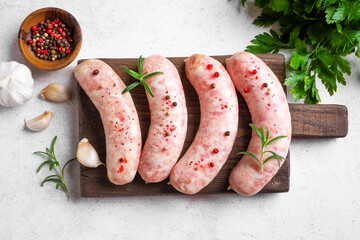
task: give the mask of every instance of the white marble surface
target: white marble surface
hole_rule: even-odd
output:
[[[70,187],[71,200],[66,200],[65,195],[50,184],[40,187],[41,180],[48,174],[47,169],[36,175],[36,169],[42,158],[31,153],[36,150],[41,150],[48,145],[54,136],[58,135],[57,154],[61,162],[75,156],[78,135],[76,105],[49,103],[37,97],[41,89],[51,82],[62,82],[75,88],[75,80],[72,73],[75,63],[61,70],[48,72],[32,69],[35,82],[35,96],[29,103],[17,108],[0,108],[0,239],[357,239],[360,234],[360,158],[358,153],[360,108],[358,97],[360,90],[360,60],[350,57],[353,74],[348,78],[348,87],[340,87],[335,96],[329,97],[321,86],[322,103],[335,103],[347,105],[349,112],[349,135],[343,139],[293,139],[291,146],[291,188],[289,193],[279,194],[264,194],[249,198],[233,195],[109,198],[87,199],[80,197],[78,163],[73,163],[66,173],[66,179]],[[52,1],[0,0],[0,61],[15,60],[26,64],[17,47],[17,31],[22,21],[30,12],[43,7],[54,6],[66,9],[76,17],[82,26],[84,41],[78,59],[102,57],[125,58],[143,56],[157,53],[167,56],[187,56],[196,52],[212,55],[231,54],[244,49],[254,35],[267,30],[253,26],[251,22],[256,13],[252,7],[238,11],[237,0],[192,0],[172,1],[160,0]],[[43,132],[35,133],[24,130],[24,118],[36,116],[46,110],[54,111],[54,117],[50,127]]]

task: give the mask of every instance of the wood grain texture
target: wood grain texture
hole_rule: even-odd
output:
[[[18,46],[20,51],[22,55],[31,65],[40,69],[47,70],[55,70],[60,69],[68,65],[75,59],[79,52],[81,48],[82,42],[82,31],[80,25],[72,14],[62,9],[52,7],[50,8],[44,8],[37,10],[33,12],[25,18],[19,29],[18,36]],[[27,41],[31,39],[32,34],[31,31],[31,27],[40,23],[48,19],[53,19],[58,18],[69,26],[73,29],[73,36],[72,34],[73,43],[71,44],[72,50],[70,54],[63,58],[59,59],[55,61],[51,61],[45,60],[38,58],[32,50],[30,45],[27,44]]]
[[[312,104],[289,104],[291,114],[292,118],[292,130],[293,128],[292,136],[301,138],[314,137],[322,138],[335,137],[345,137],[348,132],[348,112],[346,106],[340,105],[326,105],[320,104],[316,105]]]
[[[316,105],[290,104],[293,121],[293,137],[322,137],[345,136],[347,132],[347,114],[346,107],[333,105]],[[167,180],[154,184],[145,184],[138,174],[132,183],[122,186],[113,185],[108,180],[105,168],[101,166],[95,170],[81,166],[81,193],[83,197],[109,197],[181,194],[171,186],[167,185]],[[251,136],[251,129],[249,125],[251,117],[244,99],[238,93],[239,105],[239,128],[232,152],[222,169],[214,180],[198,194],[211,194],[234,193],[233,191],[227,191],[228,183],[228,177],[232,169],[238,162],[240,157],[235,153],[246,150]],[[94,106],[83,90],[78,85],[80,139],[86,136],[97,151],[102,161],[105,161],[105,139],[103,127],[99,114]],[[169,58],[177,68],[183,83],[188,109],[188,126],[187,135],[182,154],[187,150],[195,136],[200,122],[200,107],[198,97],[194,89],[186,77],[184,67],[184,58]],[[138,87],[130,91],[138,112],[141,126],[143,144],[145,141],[150,123],[149,107],[143,87]],[[289,192],[290,170],[290,153],[287,159],[275,177],[262,189],[261,193]],[[131,69],[137,70],[137,59],[101,59],[112,67],[115,71],[127,85],[134,81],[122,68],[122,64]],[[259,56],[274,72],[282,83],[285,78],[285,72],[284,57],[279,54],[264,54]],[[230,56],[216,56],[215,58],[225,65],[225,59]],[[333,126],[340,127],[334,131]]]

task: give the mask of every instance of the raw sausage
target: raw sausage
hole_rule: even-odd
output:
[[[138,171],[142,178],[147,182],[160,182],[169,176],[171,170],[177,161],[181,153],[185,140],[187,128],[187,110],[184,92],[181,80],[178,72],[176,68],[169,60],[162,56],[158,55],[154,55],[144,59],[142,72],[146,72],[150,73],[159,71],[164,73],[148,78],[145,80],[154,94],[154,98],[147,92],[146,92],[151,114],[151,123],[146,141],[142,152]]]
[[[288,136],[276,141],[268,146],[265,150],[270,150],[286,158],[291,140],[291,117],[287,100],[281,84],[275,75],[265,63],[253,54],[246,52],[241,52],[232,56],[227,63],[227,69],[237,89],[243,96],[247,104],[252,117],[252,123],[258,128],[264,128],[268,127],[270,133],[269,139],[282,135]],[[262,175],[260,172],[260,166],[256,160],[244,154],[241,160],[232,171],[229,178],[230,185],[233,190],[242,195],[249,196],[256,194],[267,184],[278,171],[279,167],[276,159],[272,159],[264,164],[264,171]],[[252,153],[260,159],[261,151],[262,147],[260,139],[253,130],[252,135],[247,151]],[[264,159],[271,155],[265,152]]]
[[[223,66],[213,58],[198,54],[194,54],[186,62],[185,66],[187,77],[195,89],[199,97],[201,112],[201,116],[200,125],[194,140],[189,148],[172,170],[170,176],[171,185],[181,192],[188,194],[194,194],[198,192],[210,183],[216,176],[227,159],[236,137],[238,126],[238,102],[235,88],[228,74]]]
[[[110,66],[99,60],[86,60],[77,66],[74,70],[75,76],[80,85],[92,101],[99,112],[104,126],[106,141],[106,156],[107,174],[110,181],[117,185],[122,185],[131,182],[135,177],[139,164],[141,149],[141,134],[139,121],[136,109],[134,105],[133,101],[129,92],[122,94],[123,89],[126,87],[120,78],[113,70]]]

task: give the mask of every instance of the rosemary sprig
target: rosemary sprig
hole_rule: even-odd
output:
[[[60,164],[56,158],[54,150],[55,143],[57,139],[57,136],[55,136],[52,141],[51,148],[46,148],[46,152],[41,151],[37,151],[33,153],[36,154],[43,154],[49,157],[49,159],[40,164],[40,165],[37,170],[38,173],[46,164],[49,164],[49,170],[52,171],[56,165],[58,168],[58,174],[54,174],[47,177],[42,181],[41,186],[43,186],[45,182],[49,182],[51,181],[57,183],[56,185],[56,189],[59,189],[60,186],[64,191],[68,199],[69,197],[69,193],[66,184],[64,176],[64,171],[66,166],[72,161],[76,159],[76,158],[71,159],[66,162],[62,168]]]
[[[147,92],[153,97],[154,97],[154,95],[147,83],[144,80],[155,75],[159,74],[163,74],[163,72],[157,72],[149,73],[148,75],[148,72],[142,73],[142,63],[144,59],[141,55],[138,60],[138,72],[136,72],[127,68],[124,64],[123,66],[124,70],[131,76],[139,81],[140,82],[136,82],[132,83],[125,88],[122,92],[122,94],[123,94],[131,90],[137,86],[139,85],[143,85]]]
[[[272,151],[265,151],[267,146],[276,141],[282,138],[286,138],[288,136],[278,136],[270,140],[269,139],[269,130],[267,126],[266,127],[267,132],[265,136],[265,132],[263,127],[262,126],[259,130],[257,127],[250,123],[250,126],[260,138],[262,145],[260,159],[253,154],[249,152],[239,152],[238,154],[248,155],[249,156],[255,159],[260,165],[260,171],[262,175],[263,173],[263,167],[265,163],[272,159],[276,158],[279,166],[279,168],[281,164],[280,159],[284,159],[285,158],[281,156]],[[270,156],[264,160],[263,158],[265,153],[269,153],[272,155]]]

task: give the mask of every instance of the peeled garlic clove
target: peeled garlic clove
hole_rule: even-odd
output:
[[[94,148],[89,142],[87,138],[83,138],[79,143],[78,145],[77,154],[77,158],[80,163],[85,166],[91,168],[96,168],[101,165],[106,165],[101,162],[98,154]]]
[[[45,99],[58,102],[69,101],[71,101],[71,96],[72,98],[71,92],[66,86],[60,83],[53,83],[51,84],[50,84],[40,92],[40,95]]]
[[[49,111],[46,111],[41,115],[34,118],[28,121],[25,118],[25,124],[28,129],[35,131],[41,131],[48,127],[48,125],[49,125],[53,115],[53,113]]]

